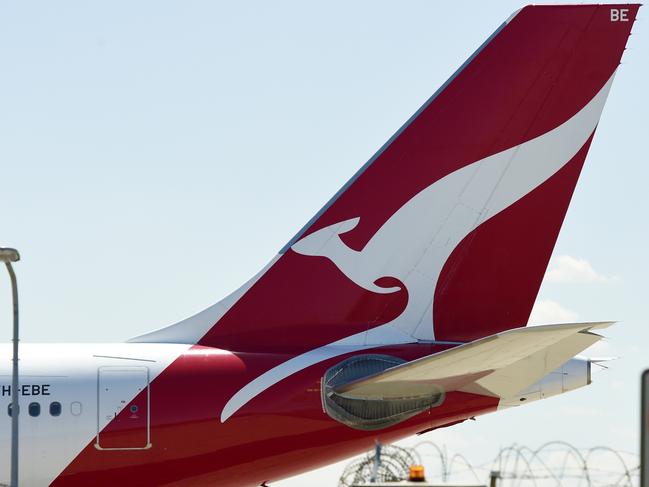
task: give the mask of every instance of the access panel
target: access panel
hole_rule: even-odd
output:
[[[143,449],[150,448],[149,373],[148,367],[142,366],[121,367],[117,366],[107,366],[98,368],[98,406],[96,448],[103,450]]]

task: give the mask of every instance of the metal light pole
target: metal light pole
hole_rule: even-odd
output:
[[[381,457],[382,445],[380,441],[376,440],[375,443],[375,454],[373,462],[373,467],[370,480],[371,483],[376,483],[378,479],[378,473],[381,462]]]
[[[5,263],[10,277],[12,290],[13,308],[13,336],[12,381],[11,394],[12,398],[11,407],[11,422],[12,426],[11,441],[11,476],[10,487],[18,487],[18,441],[19,425],[18,420],[19,412],[18,389],[19,385],[18,362],[19,326],[18,295],[16,278],[12,263],[20,260],[19,252],[15,249],[9,248],[0,248],[0,261]]]
[[[641,440],[640,455],[640,487],[649,487],[649,402],[649,368],[642,373],[641,380],[641,419],[640,423],[641,429],[640,436]]]

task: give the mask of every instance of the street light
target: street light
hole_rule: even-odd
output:
[[[18,354],[19,332],[18,295],[16,277],[13,269],[12,262],[16,262],[20,260],[20,256],[17,250],[12,248],[0,248],[0,261],[5,263],[11,280],[13,304],[13,336],[12,381],[11,394],[12,398],[11,407],[11,421],[12,425],[11,442],[11,476],[10,487],[18,487],[18,437],[19,429],[18,416],[19,410],[18,397]]]

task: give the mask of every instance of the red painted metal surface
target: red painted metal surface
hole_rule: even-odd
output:
[[[379,295],[356,286],[326,258],[307,257],[288,250],[201,339],[196,347],[176,360],[151,384],[151,449],[131,451],[98,451],[91,442],[52,484],[57,486],[120,485],[256,485],[308,470],[368,450],[377,437],[386,442],[495,410],[498,399],[454,392],[439,406],[380,432],[357,431],[330,419],[321,407],[320,381],[326,369],[348,356],[342,356],[312,365],[288,377],[253,398],[224,423],[219,420],[225,403],[243,386],[279,364],[302,353],[390,321],[401,313],[409,300],[407,290]],[[424,188],[466,165],[546,133],[573,116],[601,89],[618,65],[639,5],[530,6],[521,10],[479,53],[307,230],[306,234],[349,219],[360,217],[359,225],[341,237],[349,247],[360,251],[388,218]],[[442,271],[434,297],[435,337],[440,340],[471,340],[525,324],[530,311],[589,146],[590,140],[567,165],[542,185],[474,231],[455,250]],[[441,350],[430,345],[402,345],[375,350],[410,360]],[[128,435],[127,422],[113,421],[104,430],[105,435]],[[610,8],[629,8],[628,23],[611,21]],[[388,276],[376,283],[386,288],[400,284]]]
[[[298,373],[257,397],[224,424],[220,422],[220,412],[226,400],[242,385],[273,363],[283,361],[287,357],[258,354],[235,354],[201,347],[197,347],[176,360],[151,386],[151,448],[146,450],[104,451],[96,450],[93,440],[51,485],[60,486],[115,485],[202,485],[211,484],[225,486],[257,485],[264,481],[276,480],[357,454],[370,448],[376,437],[386,442],[493,410],[497,407],[497,399],[462,393],[449,393],[442,405],[420,414],[403,423],[379,432],[354,430],[331,419],[323,412],[320,393],[320,380],[325,370],[338,360],[322,363]],[[373,350],[409,360],[432,353],[430,345],[408,345]],[[116,428],[124,435],[120,422],[111,422],[101,434],[109,434]],[[130,415],[128,406],[121,414]]]

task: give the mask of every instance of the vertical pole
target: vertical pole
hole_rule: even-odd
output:
[[[12,377],[11,397],[12,395],[11,407],[12,411],[11,418],[11,481],[10,483],[11,487],[18,487],[18,466],[19,468],[18,455],[19,423],[19,378],[18,363],[19,331],[18,295],[16,277],[11,262],[5,262],[11,281],[13,305],[13,340]]]
[[[381,443],[377,440],[375,444],[375,454],[374,458],[373,467],[370,480],[371,483],[376,483],[378,479],[378,472],[381,461]]]
[[[491,471],[490,474],[490,487],[497,487],[498,482],[497,481],[500,477],[500,472],[498,471]]]
[[[649,487],[649,410],[649,368],[643,372],[641,380],[641,403],[640,412],[641,416],[640,421],[640,425],[641,429],[640,434],[641,439],[640,454],[640,487]]]

